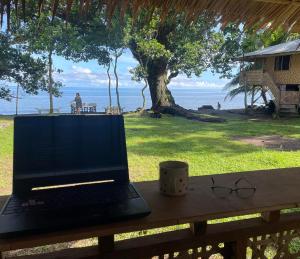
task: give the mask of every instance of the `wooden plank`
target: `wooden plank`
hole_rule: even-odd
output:
[[[275,233],[282,230],[299,228],[300,218],[300,213],[290,215],[284,215],[282,220],[278,223],[273,223],[267,224],[263,222],[258,218],[217,224],[209,224],[207,227],[207,234],[196,236],[191,233],[189,229],[169,232],[161,234],[143,237],[116,242],[116,247],[114,253],[108,254],[106,258],[143,258],[147,255],[154,255],[167,253],[171,251],[178,251],[189,248],[196,247],[206,244],[222,242],[232,243],[241,242],[234,247],[233,254],[237,256],[242,256],[246,243],[247,237],[257,236],[266,233]]]
[[[185,229],[147,236],[124,240],[115,242],[115,251],[106,254],[105,258],[118,258],[127,259],[142,258],[148,256],[167,253],[171,251],[179,251],[190,248],[199,246],[205,244],[224,242],[231,245],[230,249],[231,249],[230,253],[237,256],[243,256],[246,238],[268,233],[275,233],[284,230],[299,228],[300,220],[300,213],[294,213],[292,214],[284,214],[278,223],[264,223],[260,218],[256,218],[238,221],[214,224],[208,224],[206,234],[204,235],[195,236],[189,229]],[[99,251],[97,246],[91,246],[93,247],[75,248],[71,248],[56,252],[36,256],[29,256],[21,257],[18,259],[47,259],[54,258],[73,259],[86,258],[93,259],[99,258]],[[239,258],[243,257],[235,257]]]
[[[115,246],[114,239],[114,235],[109,235],[111,236],[98,237],[98,245],[100,254],[106,254],[108,252],[113,252]]]
[[[31,255],[9,257],[9,259],[55,259],[53,258],[60,259],[81,259],[86,258],[84,259],[91,258],[99,258],[99,253],[98,246],[91,246],[91,247],[71,248],[66,249],[58,251],[47,253]]]
[[[211,190],[211,176],[195,177],[190,178],[189,192],[184,196],[180,197],[171,197],[163,196],[157,191],[158,181],[136,183],[136,185],[152,209],[152,213],[148,217],[109,224],[81,228],[44,234],[27,236],[24,238],[0,239],[0,250],[6,251],[16,249],[69,241],[78,240],[92,237],[105,236],[121,233],[188,223],[199,222],[214,219],[278,210],[298,207],[300,203],[300,194],[299,190],[300,174],[300,168],[290,168],[288,169],[264,170],[260,171],[239,173],[234,173],[214,176],[216,183],[227,186],[232,186],[237,179],[241,177],[245,177],[257,187],[256,194],[248,199],[242,199],[233,193],[224,199],[220,199],[213,194]]]
[[[195,235],[202,235],[206,233],[207,225],[207,221],[202,221],[204,222],[198,222],[190,223],[190,228],[191,232]]]
[[[238,259],[243,259],[247,258],[247,240],[248,239],[245,238],[241,239],[237,240],[237,241],[235,245],[235,258]]]
[[[280,210],[275,210],[277,211],[263,212],[261,214],[262,219],[266,222],[274,222],[279,221],[280,217]]]
[[[232,241],[228,242],[224,242],[224,250],[222,254],[224,258],[229,259],[236,259],[235,254],[236,243],[235,241]]]

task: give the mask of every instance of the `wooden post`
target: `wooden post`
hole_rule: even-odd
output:
[[[245,259],[247,256],[247,239],[243,238],[239,240],[238,240],[236,244],[235,251],[235,258],[238,259]]]
[[[207,225],[207,221],[202,221],[204,222],[196,222],[190,223],[190,229],[194,235],[202,235],[206,233]]]
[[[261,216],[263,220],[264,221],[270,223],[274,222],[279,221],[280,217],[280,210],[275,210],[277,211],[263,212],[262,211]]]
[[[224,243],[224,251],[222,254],[225,259],[246,259],[247,251],[247,238],[243,237],[242,236],[239,240],[231,242],[228,242]]]
[[[222,254],[223,258],[228,259],[235,259],[235,251],[236,243],[234,242],[225,242],[224,244],[224,248],[222,252]]]
[[[100,254],[104,254],[110,252],[112,252],[114,249],[114,235],[110,235],[108,236],[98,237],[98,245]]]

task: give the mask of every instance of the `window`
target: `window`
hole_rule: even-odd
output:
[[[289,55],[285,55],[287,56],[281,56],[275,57],[275,65],[274,70],[278,71],[283,70],[289,70],[290,64],[290,58],[291,56]]]
[[[261,59],[256,59],[253,65],[253,68],[251,69],[255,70],[259,70],[263,69],[263,60]]]
[[[299,91],[299,85],[293,84],[287,84],[286,87],[286,91]]]

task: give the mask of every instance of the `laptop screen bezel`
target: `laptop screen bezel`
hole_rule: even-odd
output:
[[[34,122],[35,118],[42,117],[48,117],[52,119],[59,116],[63,116],[67,119],[71,116],[78,116],[84,119],[82,116],[104,116],[108,117],[115,122],[119,129],[120,148],[123,150],[122,154],[122,160],[125,164],[120,167],[116,167],[104,169],[84,170],[76,170],[61,172],[47,172],[47,174],[41,174],[41,176],[35,175],[37,176],[21,177],[16,174],[16,165],[17,161],[15,152],[17,143],[14,140],[13,177],[13,193],[19,193],[30,192],[34,188],[49,186],[53,186],[69,184],[74,184],[90,182],[108,181],[112,181],[116,183],[123,182],[129,182],[129,178],[127,154],[124,120],[123,115],[43,115],[26,115],[14,117],[14,137],[18,132],[18,124],[20,120],[31,120]]]

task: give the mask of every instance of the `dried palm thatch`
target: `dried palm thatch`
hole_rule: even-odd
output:
[[[105,8],[108,18],[112,17],[117,9],[122,17],[127,10],[132,13],[133,17],[137,16],[141,10],[159,10],[161,17],[164,17],[178,13],[184,13],[186,18],[187,22],[191,22],[197,18],[200,14],[207,13],[214,19],[219,19],[224,26],[230,22],[241,23],[245,24],[246,29],[254,25],[259,26],[256,28],[261,28],[266,27],[271,29],[280,26],[295,32],[300,32],[300,0],[75,0],[37,0],[36,7],[38,13],[42,12],[45,1],[51,5],[53,17],[55,16],[58,9],[64,10],[65,16],[67,18],[72,8],[76,5],[79,9],[81,15],[88,12],[92,8]],[[11,9],[17,12],[21,8],[25,13],[26,4],[27,0],[0,0],[0,22],[3,23],[3,14],[7,13],[7,23],[9,27]]]

